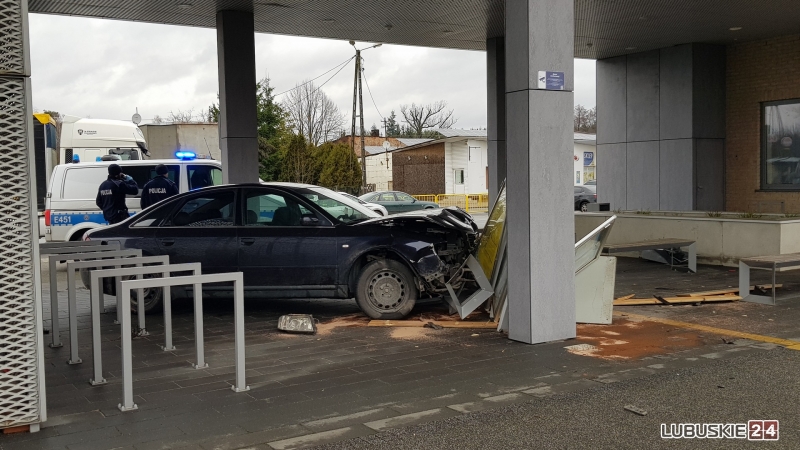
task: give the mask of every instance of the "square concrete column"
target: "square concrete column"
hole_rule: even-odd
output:
[[[574,279],[574,226],[572,172],[573,162],[574,0],[506,0],[505,23],[507,162],[507,193],[509,338],[529,344],[576,337]],[[546,71],[563,73],[563,90],[539,89],[539,74]]]
[[[258,182],[258,150],[257,127],[256,82],[254,32],[254,14],[250,12],[225,10],[217,12],[217,39],[220,113],[219,124],[220,147],[222,156],[223,178],[224,183],[237,183]]]
[[[489,200],[492,205],[496,199],[499,189],[506,177],[506,132],[505,71],[505,48],[504,37],[487,38],[487,117],[489,192]]]

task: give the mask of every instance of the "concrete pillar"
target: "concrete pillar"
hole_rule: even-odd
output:
[[[489,188],[489,200],[492,205],[497,197],[499,189],[506,177],[506,121],[505,114],[506,110],[505,93],[505,41],[504,37],[487,38],[487,117]]]
[[[537,343],[575,337],[574,252],[573,178],[573,84],[574,0],[506,0],[505,20],[507,163],[508,272],[509,338],[528,343]],[[563,90],[538,89],[539,71],[563,72]]]
[[[222,156],[223,178],[224,183],[239,183],[258,182],[258,150],[257,127],[256,82],[254,32],[254,14],[250,12],[225,10],[217,12],[217,40],[220,112],[219,123],[220,147]]]

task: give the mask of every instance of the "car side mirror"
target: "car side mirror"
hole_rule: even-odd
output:
[[[301,223],[302,226],[314,226],[318,225],[319,221],[317,218],[311,217],[303,217]]]
[[[412,198],[412,203],[414,203],[418,200],[416,198]]]

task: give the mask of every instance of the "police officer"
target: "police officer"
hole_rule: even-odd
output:
[[[179,190],[175,183],[167,178],[168,169],[164,164],[158,164],[155,169],[157,176],[150,180],[143,188],[141,199],[141,205],[142,209],[146,208],[155,203],[179,193]]]
[[[112,164],[108,166],[108,178],[100,185],[96,200],[96,204],[103,212],[104,217],[109,224],[115,224],[127,219],[129,215],[125,200],[127,195],[136,195],[138,192],[138,185],[131,177],[122,173],[121,167],[117,164]]]

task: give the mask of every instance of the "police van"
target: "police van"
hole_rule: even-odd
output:
[[[140,201],[143,186],[156,175],[155,168],[158,164],[164,164],[168,169],[167,177],[177,184],[181,193],[204,187],[222,184],[222,173],[220,161],[196,159],[192,152],[177,152],[176,159],[162,160],[126,160],[104,161],[57,165],[53,170],[46,199],[45,221],[45,240],[50,241],[74,241],[82,239],[85,232],[91,229],[107,225],[102,213],[95,203],[100,184],[107,179],[109,164],[119,164],[123,173],[132,177],[140,188],[137,195],[129,195],[126,201],[129,211],[133,214],[141,210]]]

